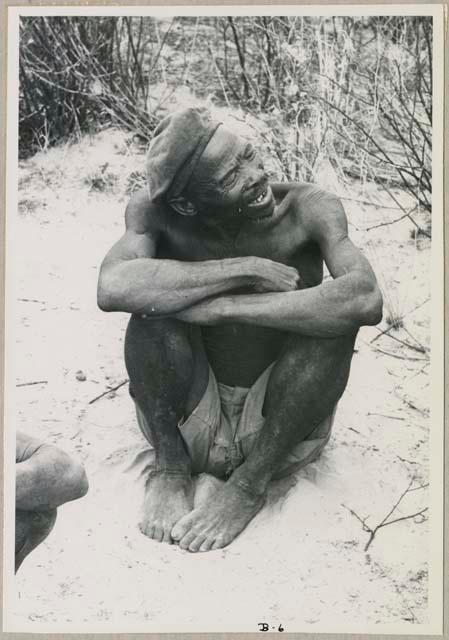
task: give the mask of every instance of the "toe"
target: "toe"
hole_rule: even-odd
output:
[[[190,529],[191,518],[189,513],[189,516],[185,516],[179,520],[171,530],[171,536],[175,541],[180,541],[184,536]]]
[[[153,534],[152,538],[156,541],[161,542],[163,538],[164,532],[163,528],[159,525],[155,525],[154,527]]]
[[[199,551],[201,546],[207,537],[204,535],[199,535],[201,536],[197,536],[190,544],[189,547],[189,551],[192,552],[197,552]]]
[[[211,548],[211,550],[215,550],[220,549],[226,546],[227,546],[228,542],[222,537],[220,536],[218,537],[217,537],[214,543]]]
[[[149,524],[146,528],[145,533],[146,536],[152,539],[154,538],[154,526],[150,525]]]
[[[188,531],[178,543],[181,548],[185,550],[189,549],[190,545],[195,539],[197,537],[195,533],[191,531]]]
[[[154,527],[148,523],[141,523],[139,528],[143,535],[147,537],[152,538],[153,536],[153,531]]]
[[[165,528],[164,531],[162,542],[170,544],[173,544],[173,541],[170,533],[170,529],[169,528]]]
[[[201,545],[199,549],[200,552],[205,552],[211,550],[213,543],[214,545],[215,540],[213,537],[209,537],[204,540]]]

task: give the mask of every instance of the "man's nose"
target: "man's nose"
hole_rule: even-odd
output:
[[[246,181],[245,186],[245,190],[255,189],[259,188],[262,184],[266,182],[266,176],[264,168],[262,163],[258,163],[257,165],[252,167]]]

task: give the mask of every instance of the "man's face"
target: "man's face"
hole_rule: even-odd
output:
[[[258,155],[250,143],[245,142],[232,132],[220,126],[215,133],[205,149],[194,172],[186,195],[196,207],[200,216],[222,220],[239,217],[243,220],[250,220],[261,223],[273,215],[275,204],[264,167]]]

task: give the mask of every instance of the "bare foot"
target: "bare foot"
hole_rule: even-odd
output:
[[[170,534],[174,524],[180,520],[183,516],[190,512],[193,506],[193,500],[191,495],[192,483],[190,476],[186,475],[175,475],[157,471],[152,473],[148,479],[146,486],[142,520],[139,526],[143,534],[157,541],[171,544],[173,541]]]
[[[228,546],[247,525],[262,507],[264,502],[264,497],[255,495],[248,492],[240,485],[230,479],[214,493],[212,499],[206,504],[195,509],[183,517],[173,528],[171,535],[174,540],[178,542],[180,547],[193,552],[214,550]]]

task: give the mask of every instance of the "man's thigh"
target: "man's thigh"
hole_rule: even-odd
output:
[[[267,380],[262,412],[264,419],[264,424],[274,436],[282,438],[283,429],[295,434],[296,439],[274,475],[275,480],[298,470],[316,459],[324,448],[330,437],[338,402],[347,384],[355,337],[321,338],[289,334],[280,357],[272,367]],[[249,438],[247,445],[252,446]],[[248,449],[244,454],[249,455]]]
[[[138,395],[134,387],[141,382],[149,397],[154,392],[159,403],[162,396],[159,387],[165,384],[171,388],[166,396],[168,403],[172,395],[187,387],[185,412],[190,413],[200,400],[206,389],[208,380],[208,363],[203,344],[200,327],[169,318],[157,319],[149,319],[135,314],[129,320],[125,344],[125,359],[130,379],[130,394],[136,402]],[[188,385],[183,383],[188,371]],[[176,385],[178,375],[183,384]]]
[[[294,407],[295,403],[304,404],[305,400],[315,396],[325,404],[326,398],[336,400],[329,405],[329,415],[342,394],[347,384],[356,335],[341,336],[333,338],[324,338],[291,333],[287,335],[281,354],[272,369],[268,380],[263,409],[263,414],[267,415],[271,408],[275,411],[283,400]]]

